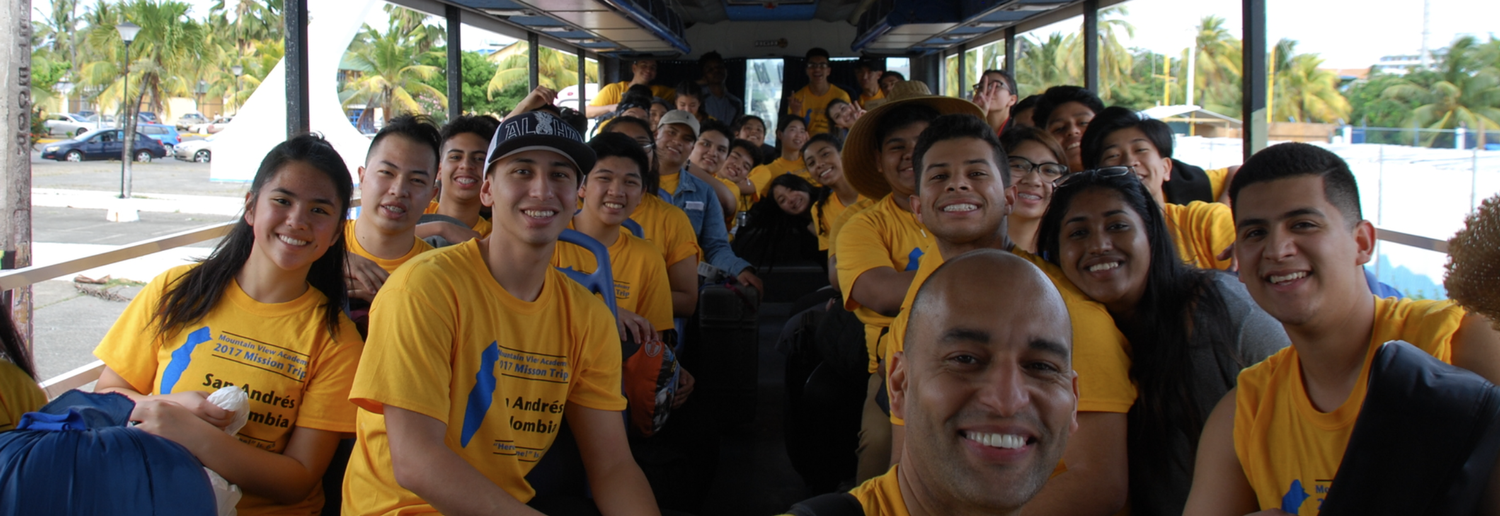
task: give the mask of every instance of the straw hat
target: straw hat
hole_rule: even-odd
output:
[[[869,199],[880,200],[892,191],[885,177],[877,168],[877,154],[881,146],[876,140],[876,125],[889,111],[906,105],[917,104],[926,105],[936,109],[941,114],[970,114],[981,117],[985,114],[977,105],[963,99],[933,95],[925,83],[918,81],[904,81],[896,84],[884,103],[872,109],[859,118],[847,136],[842,153],[844,175],[859,193]]]

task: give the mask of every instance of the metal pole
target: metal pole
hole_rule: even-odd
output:
[[[1243,155],[1246,160],[1267,145],[1267,124],[1265,115],[1267,98],[1266,17],[1266,0],[1242,0],[1243,13],[1242,80],[1244,133],[1242,137],[1243,145]]]
[[[539,66],[539,35],[534,32],[528,32],[527,36],[528,44],[528,66],[529,84],[530,90],[534,90],[540,85]]]
[[[1098,44],[1099,40],[1098,25],[1098,0],[1085,0],[1083,5],[1084,15],[1084,24],[1085,82],[1085,87],[1096,94],[1101,94],[1100,87],[1099,66],[1098,57],[1099,51]]]
[[[577,53],[578,89],[578,96],[579,100],[578,107],[579,112],[584,112],[587,105],[587,93],[586,89],[587,81],[587,72],[586,68],[587,62],[585,49],[579,48]]]
[[[1471,203],[1470,212],[1473,212],[1477,207],[1477,176],[1479,151],[1483,144],[1484,127],[1482,119],[1478,125],[1479,137],[1472,151],[1471,174]]]
[[[124,75],[122,76],[124,109],[120,116],[120,122],[122,130],[121,183],[119,199],[125,199],[130,197],[128,186],[132,172],[131,168],[131,153],[133,149],[133,132],[131,128],[135,125],[130,104],[129,81],[129,50],[131,42],[126,40],[124,47]]]
[[[1016,54],[1015,41],[1015,27],[1009,27],[1005,29],[1005,49],[1004,47],[1005,57],[1004,70],[1014,78],[1016,71],[1014,63]]]
[[[283,13],[285,29],[285,65],[287,109],[286,128],[288,138],[310,132],[310,106],[308,58],[307,5],[308,0],[285,0]]]
[[[1377,227],[1383,227],[1383,202],[1384,192],[1383,188],[1384,166],[1384,143],[1378,146],[1379,152],[1378,156],[1377,197],[1377,218],[1376,223]],[[1381,268],[1379,256],[1380,242],[1377,238],[1376,245],[1376,270],[1375,275],[1378,282],[1381,276]]]
[[[31,92],[31,0],[12,0],[0,12],[0,27],[10,27],[6,50],[0,52],[0,80],[4,98],[0,102],[0,129],[7,133],[3,146],[5,159],[0,174],[4,179],[5,191],[1,199],[4,221],[0,226],[0,243],[4,252],[0,268],[11,269],[30,266],[32,260],[31,149],[30,132],[32,103]],[[29,360],[33,350],[32,289],[27,286],[3,294],[3,301],[23,339],[23,351]]]
[[[463,112],[462,90],[463,76],[461,41],[461,19],[460,10],[454,5],[445,5],[447,40],[447,71],[448,120],[452,121],[462,116]]]
[[[956,70],[955,90],[960,98],[964,97],[964,87],[968,84],[967,79],[967,44],[959,44],[957,52],[957,63]]]

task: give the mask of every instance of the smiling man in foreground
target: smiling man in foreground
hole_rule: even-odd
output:
[[[906,438],[900,463],[847,494],[827,496],[793,507],[792,514],[807,513],[811,504],[823,503],[859,504],[865,515],[927,515],[1014,514],[1041,490],[1063,455],[1070,434],[1077,428],[1077,376],[1072,367],[1072,336],[1068,314],[1061,295],[1041,271],[1023,259],[1001,250],[981,249],[947,260],[919,289],[912,308],[912,322],[906,333],[906,350],[893,354],[889,385],[892,413],[906,421]],[[998,292],[1017,292],[1009,296],[994,296]]]

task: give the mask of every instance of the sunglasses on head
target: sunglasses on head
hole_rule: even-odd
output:
[[[1084,181],[1091,181],[1097,179],[1109,179],[1130,175],[1128,176],[1135,177],[1134,170],[1132,166],[1111,166],[1078,172],[1064,177],[1054,183],[1057,189],[1077,184]]]

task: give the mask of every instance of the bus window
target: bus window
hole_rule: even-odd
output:
[[[766,145],[775,145],[775,130],[778,122],[779,108],[781,104],[783,64],[783,59],[748,59],[746,65],[746,113],[755,115],[763,119],[767,128],[765,141]]]

